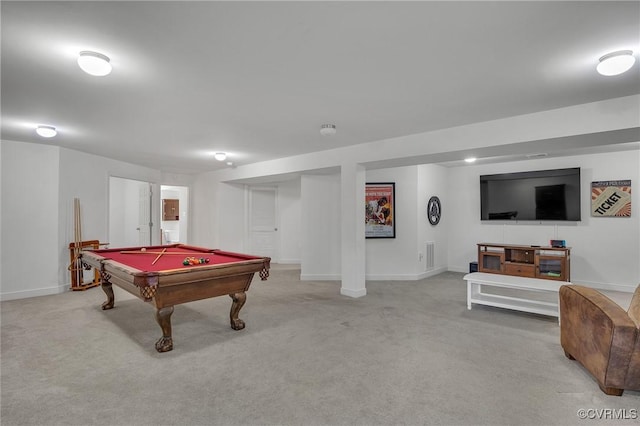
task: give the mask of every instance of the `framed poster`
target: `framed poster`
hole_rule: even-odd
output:
[[[365,190],[365,238],[395,238],[395,183],[366,183]]]
[[[616,181],[596,181],[591,183],[591,215],[594,217],[631,217],[631,180],[618,180]]]

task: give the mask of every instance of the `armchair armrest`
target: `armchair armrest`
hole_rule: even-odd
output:
[[[597,380],[601,388],[624,388],[625,379],[630,363],[638,331],[634,323],[625,310],[610,299],[594,289],[577,285],[563,285],[560,289],[560,296],[561,344],[567,356],[580,362]]]

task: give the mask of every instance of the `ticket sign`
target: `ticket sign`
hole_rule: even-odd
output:
[[[591,214],[595,217],[631,217],[631,180],[619,180],[617,181],[599,181],[591,183]]]

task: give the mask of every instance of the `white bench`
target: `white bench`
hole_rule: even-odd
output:
[[[570,282],[541,279],[479,272],[465,274],[464,278],[467,282],[467,309],[471,309],[473,304],[485,305],[557,317],[560,322],[558,295],[560,286],[571,284]],[[523,290],[522,297],[509,296],[482,292],[482,286],[498,287]],[[555,294],[555,302],[542,301],[526,298],[527,292],[545,292]]]

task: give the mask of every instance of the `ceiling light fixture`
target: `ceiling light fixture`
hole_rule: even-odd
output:
[[[36,127],[36,133],[40,136],[42,137],[49,138],[53,137],[57,135],[57,131],[55,127],[52,126],[40,125]]]
[[[598,73],[605,76],[613,76],[621,74],[629,70],[635,62],[635,59],[631,50],[622,50],[607,54],[601,57],[597,66]]]
[[[336,126],[332,124],[323,124],[320,130],[320,134],[323,136],[332,136],[336,134]]]
[[[111,73],[112,68],[109,57],[106,56],[100,53],[89,51],[81,51],[77,61],[81,69],[87,73],[94,76],[105,76]]]
[[[224,161],[227,157],[226,153],[222,152],[218,152],[214,154],[214,158],[219,161]]]
[[[548,153],[533,153],[531,154],[526,154],[526,157],[529,159],[543,158],[548,156]]]
[[[472,163],[476,161],[476,158],[474,157],[468,157],[470,158],[465,158],[464,161],[468,163]]]

